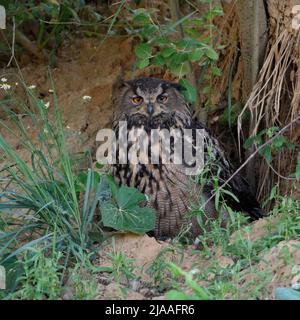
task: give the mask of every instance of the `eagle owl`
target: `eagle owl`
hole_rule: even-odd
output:
[[[149,203],[156,211],[156,222],[154,234],[157,238],[174,237],[179,233],[182,227],[187,224],[191,225],[192,233],[196,236],[200,231],[199,224],[196,217],[192,217],[188,214],[192,206],[196,204],[205,203],[203,218],[204,223],[207,219],[218,219],[214,198],[208,201],[212,197],[214,188],[213,175],[217,174],[220,184],[230,177],[234,171],[218,142],[201,123],[193,120],[189,107],[181,94],[181,89],[180,85],[155,78],[140,78],[135,80],[124,82],[118,88],[120,93],[113,98],[114,113],[113,118],[113,128],[117,138],[120,128],[120,121],[126,122],[128,135],[138,129],[142,129],[150,136],[152,129],[178,130],[189,129],[193,130],[202,129],[204,133],[204,162],[209,160],[209,150],[214,155],[212,166],[218,169],[209,171],[212,176],[207,178],[203,186],[185,172],[187,164],[164,163],[160,159],[159,163],[133,163],[129,161],[125,164],[120,162],[118,155],[121,145],[117,143],[116,162],[112,167],[112,172],[115,179],[119,184],[137,188],[147,196]],[[227,188],[234,196],[227,196],[228,205],[237,210],[246,212],[254,219],[260,218],[263,214],[257,201],[252,193],[246,180],[238,173],[228,184]],[[159,148],[151,150],[149,145],[145,153],[160,152]],[[174,140],[170,139],[171,153],[174,152]],[[132,144],[128,143],[127,148],[131,148]]]

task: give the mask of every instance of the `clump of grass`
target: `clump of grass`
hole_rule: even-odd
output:
[[[44,252],[37,247],[31,247],[25,252],[22,263],[22,267],[24,268],[24,273],[16,280],[21,284],[21,288],[7,297],[5,298],[27,300],[43,300],[41,299],[55,300],[61,297],[62,291],[61,281],[63,273],[63,266],[60,261],[63,257],[63,253],[55,250],[50,256],[46,256]]]
[[[15,284],[14,290],[10,287],[6,290],[0,292],[1,299],[42,300],[53,300],[62,299],[83,300],[94,299],[97,293],[97,283],[93,275],[95,269],[89,260],[89,255],[82,252],[83,261],[74,263],[69,266],[66,265],[66,253],[59,251],[54,247],[46,252],[43,247],[37,246],[29,248],[20,255],[21,259],[15,261],[15,267],[11,263],[8,273],[8,284]]]
[[[69,279],[68,280],[68,284],[71,289],[71,296],[68,298],[74,300],[88,300],[95,299],[97,292],[97,282],[95,278],[94,274],[97,270],[91,263],[89,257],[91,255],[85,255],[85,263],[78,262],[74,265],[70,271]]]
[[[25,87],[27,97],[30,102],[30,107],[23,102],[19,107],[22,109],[22,114],[17,114],[3,106],[13,127],[9,127],[4,120],[0,120],[1,132],[5,130],[11,137],[15,138],[27,154],[27,160],[22,157],[17,150],[13,148],[7,140],[0,133],[0,149],[5,153],[2,159],[1,178],[2,190],[0,194],[0,211],[3,221],[0,237],[0,260],[1,264],[35,245],[39,245],[45,250],[49,249],[54,241],[56,248],[62,252],[68,252],[78,260],[82,260],[82,253],[91,248],[92,242],[89,236],[92,221],[96,210],[97,202],[93,170],[89,169],[87,175],[83,208],[80,207],[78,199],[78,177],[72,164],[72,156],[68,150],[64,132],[64,127],[55,92],[53,96],[53,112],[50,113],[44,102],[36,97],[34,91]],[[38,143],[34,143],[28,134],[24,124],[24,119],[30,120],[35,128],[38,138]],[[11,101],[17,103],[17,99]]]

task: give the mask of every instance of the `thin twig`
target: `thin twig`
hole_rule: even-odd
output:
[[[13,17],[13,33],[12,42],[11,57],[7,65],[7,67],[9,67],[11,63],[14,58],[15,54],[15,28],[16,30],[15,21],[15,17]]]
[[[288,177],[286,177],[282,175],[277,171],[275,169],[271,164],[268,164],[268,165],[275,174],[281,178],[285,180],[289,180],[293,181],[297,180],[296,178]]]

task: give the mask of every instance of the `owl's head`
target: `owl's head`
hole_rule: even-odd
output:
[[[119,94],[119,98],[115,105],[115,120],[134,119],[137,123],[142,124],[146,123],[151,127],[156,127],[164,124],[164,122],[170,122],[171,118],[179,120],[184,123],[190,119],[190,112],[188,106],[180,92],[182,87],[178,84],[169,82],[156,78],[140,78],[123,83],[121,87],[121,94]]]

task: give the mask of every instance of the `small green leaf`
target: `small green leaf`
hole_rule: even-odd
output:
[[[150,46],[151,45],[149,45],[145,43],[141,43],[136,46],[134,50],[136,55],[139,59],[145,60],[150,58],[152,50]]]
[[[212,74],[216,76],[221,76],[222,74],[222,70],[221,69],[217,67],[213,67],[212,70]]]
[[[79,172],[77,176],[78,182],[79,182],[78,191],[85,191],[87,185],[88,179],[88,172],[84,171],[83,172]],[[93,183],[94,189],[100,181],[100,174],[97,172],[93,172]]]
[[[194,103],[196,101],[197,95],[197,91],[195,87],[186,79],[181,79],[179,82],[179,84],[183,86],[184,88],[183,94],[187,101]]]
[[[217,52],[212,48],[211,47],[207,47],[205,51],[205,55],[212,60],[216,61],[217,59],[218,61],[218,57],[219,57]]]
[[[99,162],[97,162],[95,166],[97,169],[102,169],[104,166],[104,164]]]
[[[187,61],[189,57],[187,53],[176,53],[172,55],[170,60],[170,64],[171,66],[174,65],[178,65],[183,63]]]
[[[189,65],[186,63],[182,63],[184,64],[170,66],[170,71],[176,75],[180,77],[179,78],[183,77],[183,76],[188,74],[190,72]]]
[[[185,29],[186,35],[187,35],[191,37],[193,39],[199,39],[201,37],[201,33],[194,29],[187,28]]]
[[[154,25],[148,25],[144,26],[140,32],[140,34],[143,38],[147,39],[154,33],[158,30],[158,27]]]
[[[202,89],[203,94],[209,94],[211,90],[212,89],[208,86],[207,86]]]
[[[199,41],[194,40],[190,38],[184,38],[186,39],[182,39],[176,42],[177,47],[182,50],[190,50],[194,48],[198,48],[200,43]]]
[[[148,15],[144,13],[142,13],[135,15],[133,18],[133,23],[137,25],[144,25],[148,23],[150,23],[150,19]]]
[[[167,44],[169,44],[169,40],[167,38],[163,37],[157,37],[155,40],[155,44],[159,46],[169,45]]]
[[[145,59],[137,61],[137,67],[141,69],[145,68],[146,67],[150,64],[150,60],[148,59]]]
[[[261,131],[261,133],[266,133],[266,134],[270,139],[277,131],[278,133],[279,128],[277,127],[272,127],[268,128],[264,130]]]
[[[165,58],[170,56],[176,52],[176,50],[172,48],[168,47],[166,48],[165,48],[161,51],[161,55]]]
[[[276,148],[274,149],[278,149],[282,148],[286,141],[286,139],[281,135],[278,136],[274,139],[272,143],[272,147]]]
[[[194,51],[189,54],[189,58],[191,62],[192,60],[192,62],[200,60],[203,55],[204,55],[204,51],[200,49],[198,49]]]
[[[244,144],[244,148],[247,149],[249,149],[253,144],[255,141],[259,146],[262,142],[262,138],[261,135],[255,135],[257,136],[252,136],[245,140]]]
[[[286,145],[289,151],[294,150],[296,146],[295,145],[295,144],[289,141],[286,141]]]
[[[152,61],[152,64],[158,66],[163,66],[165,64],[165,60],[163,56],[160,54],[159,54],[155,56]]]
[[[271,147],[268,145],[262,149],[259,153],[265,157],[266,161],[270,164],[272,161]]]

